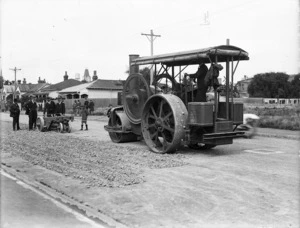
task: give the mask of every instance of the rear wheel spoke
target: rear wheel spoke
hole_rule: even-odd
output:
[[[159,115],[159,117],[162,117],[163,106],[165,102],[163,99],[160,104]]]
[[[163,126],[164,129],[172,133],[174,133],[175,130],[171,127],[170,127],[165,124]]]
[[[151,124],[148,124],[147,128],[149,129],[153,127],[155,127],[155,123]]]
[[[168,119],[170,118],[168,117],[171,117],[173,113],[172,112],[171,110],[168,114],[163,117],[163,119],[164,121]]]
[[[155,118],[157,118],[157,115],[153,107],[154,106],[151,106],[151,110]]]

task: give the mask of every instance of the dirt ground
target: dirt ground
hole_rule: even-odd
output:
[[[176,154],[159,155],[149,152],[146,146],[141,142],[121,144],[115,144],[109,141],[108,135],[103,129],[105,119],[89,120],[90,131],[79,131],[80,122],[77,118],[73,124],[73,134],[61,134],[53,132],[41,133],[37,131],[29,132],[25,130],[12,132],[11,122],[5,122],[3,117],[1,123],[1,159],[2,167],[8,167],[65,195],[104,214],[129,227],[299,227],[299,142],[295,140],[257,137],[251,140],[243,139],[236,140],[233,145],[222,146],[203,152],[196,151],[183,148]],[[26,128],[26,117],[22,117],[22,129]]]

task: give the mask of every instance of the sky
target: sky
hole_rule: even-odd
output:
[[[203,48],[226,44],[226,39],[230,39],[230,44],[241,48],[249,53],[250,61],[241,61],[236,71],[234,82],[240,80],[245,76],[252,77],[256,74],[268,72],[284,72],[288,74],[297,74],[300,70],[299,4],[298,0],[189,0],[1,0],[1,42],[0,49],[2,74],[5,80],[14,80],[14,71],[9,69],[16,67],[21,69],[17,74],[17,81],[26,78],[27,82],[36,83],[39,77],[50,83],[57,83],[63,80],[63,76],[66,70],[70,78],[74,78],[77,72],[82,78],[85,68],[89,70],[91,77],[95,69],[99,79],[126,79],[129,62],[129,54],[138,54],[142,56],[150,56],[150,41],[140,33],[150,33],[151,28],[155,34],[162,35],[154,40],[154,54],[162,54]],[[194,73],[194,68],[189,68],[187,73]]]

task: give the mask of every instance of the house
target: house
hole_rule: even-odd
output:
[[[248,88],[249,85],[253,78],[247,78],[247,76],[244,76],[244,79],[237,82],[236,86],[241,98],[249,97]]]
[[[84,83],[74,79],[68,79],[67,71],[66,73],[65,71],[64,79],[63,81],[55,84],[53,84],[42,89],[38,92],[33,94],[37,96],[42,95],[40,96],[46,97],[48,96],[53,98],[57,98],[59,94],[60,91],[64,89],[82,84]]]
[[[95,104],[95,107],[101,107],[105,106],[114,105],[114,106],[118,104],[118,99],[120,99],[120,93],[122,92],[123,88],[124,81],[120,80],[112,80],[96,79],[96,77],[93,77],[94,81],[87,83],[67,88],[60,91],[58,94],[66,98],[65,102],[67,107],[71,106],[74,99],[81,99],[86,97],[90,100],[92,98]]]
[[[36,84],[26,83],[26,81],[25,77],[22,84],[20,79],[17,83],[13,82],[9,85],[3,85],[3,87],[0,91],[1,100],[6,101],[6,100],[9,95],[13,95],[12,96],[15,94],[17,99],[20,99],[22,96],[32,94],[36,92],[49,85],[48,83],[44,83],[44,81],[39,80],[40,83]]]
[[[67,88],[60,91],[59,94],[66,97],[66,99],[75,99],[87,97],[90,99],[105,98],[113,99],[117,99],[118,97],[118,92],[122,92],[123,88],[123,81],[119,80],[111,80],[97,79],[97,80],[87,83]]]

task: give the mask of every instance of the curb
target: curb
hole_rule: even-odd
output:
[[[300,140],[300,136],[288,135],[271,134],[262,133],[258,133],[254,136],[266,137],[273,138],[280,138],[294,140]]]
[[[85,216],[99,224],[102,225],[113,228],[128,228],[127,226],[111,218],[97,210],[89,206],[84,205],[74,199],[71,198],[67,195],[61,193],[56,190],[52,187],[42,183],[35,180],[32,180],[25,175],[9,167],[5,164],[1,163],[1,169],[0,169],[21,181],[43,193],[54,200],[58,201],[66,206],[71,208],[74,210],[78,211]]]

